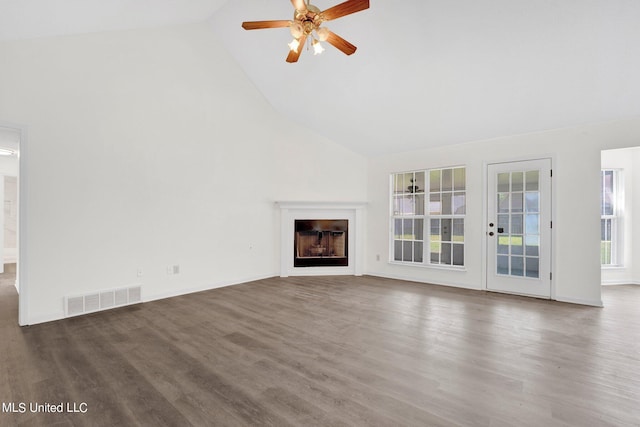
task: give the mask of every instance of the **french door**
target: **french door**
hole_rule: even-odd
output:
[[[548,298],[551,294],[551,158],[534,160],[492,164],[488,165],[488,194],[486,231],[487,235],[487,290]]]

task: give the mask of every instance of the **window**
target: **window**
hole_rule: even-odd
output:
[[[466,171],[464,167],[457,167],[400,173],[392,175],[392,223],[393,235],[392,260],[397,262],[432,265],[464,266],[464,219],[466,211]]]
[[[392,201],[393,205],[393,261],[422,263],[424,250],[425,192],[425,171],[394,174],[393,179]]]
[[[601,264],[604,266],[614,266],[622,264],[621,249],[621,244],[622,240],[620,232],[621,226],[621,215],[622,211],[621,206],[619,171],[610,169],[601,170]]]

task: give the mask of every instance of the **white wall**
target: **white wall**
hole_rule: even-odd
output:
[[[635,167],[633,177],[633,197],[632,204],[633,216],[631,220],[634,226],[632,228],[632,233],[630,233],[630,239],[632,243],[632,250],[635,255],[634,259],[638,259],[638,254],[640,254],[640,148],[636,148],[633,152],[634,163]],[[633,264],[632,275],[629,283],[640,284],[640,260],[636,260]]]
[[[26,163],[27,197],[26,279],[29,293],[28,324],[63,317],[63,296],[142,283],[146,300],[278,274],[279,218],[273,200],[361,200],[366,193],[366,161],[361,157],[285,120],[272,109],[204,24],[160,29],[119,32],[0,43],[0,120],[27,126]],[[332,159],[331,167],[320,172],[316,160],[324,157]],[[166,266],[180,264],[181,275],[167,275]],[[136,276],[138,267],[143,269],[143,277]]]
[[[638,239],[640,235],[640,226],[633,226],[640,223],[640,212],[637,208],[640,197],[640,148],[627,148],[629,149],[608,150],[602,151],[602,169],[621,169],[621,177],[624,184],[624,216],[622,221],[623,245],[623,267],[602,268],[602,284],[619,284],[640,283],[640,274],[639,263],[634,261],[640,253],[640,243]]]
[[[482,289],[484,285],[482,258],[485,228],[483,221],[483,185],[484,163],[530,158],[553,157],[553,185],[554,224],[553,233],[553,299],[564,301],[597,305],[601,304],[599,248],[599,198],[600,154],[602,149],[635,146],[640,139],[640,119],[516,136],[472,143],[445,148],[425,150],[372,159],[369,164],[369,180],[368,251],[366,255],[366,272],[370,274],[409,279],[421,282],[451,285],[474,289]],[[455,271],[432,268],[402,266],[389,264],[389,205],[388,182],[390,173],[421,168],[444,167],[453,165],[467,165],[467,213],[465,226],[466,256],[466,271]],[[380,254],[380,261],[376,261],[376,254]]]

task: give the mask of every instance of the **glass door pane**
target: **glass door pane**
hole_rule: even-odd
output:
[[[539,278],[539,253],[538,246],[540,230],[539,199],[539,170],[525,171],[500,172],[497,178],[496,201],[498,216],[497,227],[498,243],[495,247],[497,260],[495,268],[497,275],[535,278]]]

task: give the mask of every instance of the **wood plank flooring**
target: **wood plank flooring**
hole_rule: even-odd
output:
[[[640,426],[640,286],[618,286],[604,288],[605,309],[370,277],[312,277],[263,280],[76,318],[23,328],[17,327],[17,295],[9,285],[0,288],[0,400],[4,403],[87,403],[87,413],[29,413],[0,413],[0,425],[50,426],[454,426]]]

